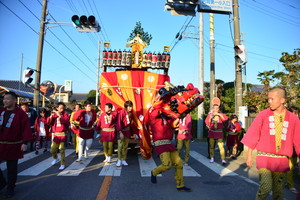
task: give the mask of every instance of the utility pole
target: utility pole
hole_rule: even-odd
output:
[[[35,83],[34,96],[34,100],[33,105],[34,103],[34,108],[36,108],[36,111],[39,112],[39,104],[40,86],[41,73],[42,63],[42,57],[43,51],[44,37],[45,27],[46,21],[45,23],[47,4],[47,0],[43,0],[42,8],[42,12],[40,24],[39,41],[38,45],[38,49],[36,65],[36,74]]]
[[[235,70],[236,74],[235,85],[235,113],[239,113],[239,107],[242,106],[242,66],[237,62],[239,61],[235,60]],[[239,9],[238,0],[233,0],[233,11],[234,29],[234,46],[239,45],[240,45],[240,35],[239,16]],[[234,54],[237,55],[237,53]]]
[[[101,43],[102,42],[98,41],[98,59],[97,74],[97,79],[96,94],[96,101],[95,99],[96,104],[95,102],[96,106],[97,106],[99,102],[99,85],[100,71],[101,63],[100,59],[101,47],[100,48]]]
[[[210,15],[210,108],[212,108],[212,100],[215,96],[216,95],[215,92],[215,56],[214,47],[215,43],[214,38],[214,16],[211,12]]]
[[[199,83],[198,81],[199,87],[200,94],[204,96],[204,30],[203,32],[204,26],[204,19],[203,14],[201,11],[199,14]],[[201,103],[198,107],[198,113],[197,128],[198,126],[197,134],[197,138],[199,139],[203,139],[203,134],[204,130],[203,126],[204,120],[204,103]]]

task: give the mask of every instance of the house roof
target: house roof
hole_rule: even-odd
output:
[[[251,93],[252,92],[262,93],[264,89],[264,85],[252,85],[252,87],[250,89]]]
[[[21,91],[25,92],[34,93],[34,92],[33,88],[27,86],[26,87],[24,83],[16,80],[0,80],[0,86],[7,88],[8,88]]]
[[[73,93],[71,97],[70,96],[70,101],[76,100],[74,101],[78,102],[81,101],[86,100],[87,96],[87,94],[85,93]]]

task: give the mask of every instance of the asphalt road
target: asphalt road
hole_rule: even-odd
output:
[[[191,188],[193,192],[177,192],[175,182],[173,175],[175,173],[173,168],[157,177],[158,183],[153,185],[150,181],[150,171],[156,166],[160,164],[159,158],[154,155],[152,160],[145,161],[141,159],[138,148],[129,150],[127,162],[130,165],[117,168],[114,161],[111,165],[103,164],[104,157],[101,145],[95,140],[88,159],[79,163],[75,161],[75,153],[71,146],[67,147],[66,169],[62,171],[58,169],[60,164],[51,166],[52,157],[49,152],[36,155],[32,153],[27,154],[24,159],[19,161],[19,172],[17,185],[13,199],[28,200],[79,200],[93,200],[97,199],[120,200],[170,200],[179,200],[184,199],[193,200],[197,200],[201,199],[206,200],[254,200],[258,185],[258,174],[255,167],[249,168],[244,164],[245,158],[243,154],[235,160],[227,159],[228,163],[223,167],[220,163],[220,157],[216,149],[215,163],[209,163],[207,149],[207,143],[196,141],[191,143],[191,155],[188,167],[185,167],[184,174],[185,185]],[[285,199],[290,200],[296,199],[296,195],[285,189]],[[300,178],[298,174],[295,178],[296,182],[296,187],[300,187]],[[5,168],[4,163],[1,163],[1,169]],[[113,154],[114,160],[115,162],[117,155]],[[1,199],[3,195],[3,189],[0,198]],[[4,173],[6,176],[6,169]]]

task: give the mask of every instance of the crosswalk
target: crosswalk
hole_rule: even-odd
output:
[[[58,173],[57,176],[79,176],[82,172],[90,169],[94,169],[99,170],[98,176],[121,176],[123,167],[116,167],[117,157],[116,155],[113,155],[111,163],[107,163],[101,162],[95,165],[90,165],[91,161],[97,156],[103,156],[103,152],[98,149],[90,149],[88,158],[79,162],[74,161],[63,170]],[[199,153],[195,151],[191,151],[190,154],[191,157],[217,174],[222,177],[227,176],[241,176],[236,173],[226,168],[219,164],[215,163],[209,163],[207,158]],[[53,159],[49,153],[49,157],[35,164],[24,170],[19,172],[18,176],[37,176],[44,172],[52,167],[51,162]],[[156,162],[154,158],[150,158],[149,160],[144,160],[141,156],[137,154],[137,158],[141,177],[151,177],[151,171],[159,165],[160,161]],[[201,174],[200,174],[190,166],[183,166],[183,173],[184,177],[201,177]],[[23,159],[19,159],[19,164],[26,162],[41,155],[42,154],[36,155],[32,151],[31,153],[25,154]],[[66,160],[75,151],[71,149],[66,149],[65,153],[66,155]],[[6,169],[6,163],[1,163],[0,167],[3,171]],[[241,177],[246,181],[251,183],[251,180],[244,177]],[[157,176],[163,176],[162,174]],[[58,164],[56,167],[60,165]],[[256,182],[253,183],[256,184]]]

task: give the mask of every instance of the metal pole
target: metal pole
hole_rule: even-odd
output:
[[[100,70],[100,65],[101,67],[100,62],[100,56],[101,50],[100,52],[101,45],[100,47],[101,43],[102,42],[98,41],[98,59],[97,74],[97,79],[96,94],[96,98],[95,102],[97,103],[95,103],[97,107],[99,100],[99,86]]]
[[[21,55],[20,71],[20,76],[19,87],[18,88],[20,92],[21,89],[22,75],[23,73],[22,67],[23,65],[23,52]]]
[[[47,4],[47,0],[43,0],[42,8],[42,12],[41,16],[40,25],[39,39],[38,48],[37,58],[36,65],[36,76],[35,81],[34,100],[34,106],[37,112],[39,111],[39,105],[40,81],[41,77],[42,59],[43,49],[44,39],[45,23],[46,12]]]
[[[199,87],[200,94],[204,96],[204,30],[203,32],[204,26],[204,21],[203,14],[201,11],[199,14],[199,83],[198,81]],[[203,139],[203,135],[204,129],[203,131],[204,111],[204,102],[198,106],[198,113],[197,128],[198,126],[197,134],[197,138],[199,139]]]
[[[215,96],[215,64],[214,47],[214,16],[211,12],[210,15],[210,109],[212,106],[212,100]]]
[[[235,72],[236,76],[235,83],[235,96],[236,102],[235,109],[235,113],[239,114],[239,107],[242,106],[242,66],[240,65],[239,64],[237,60],[235,62]],[[234,29],[234,45],[240,45],[240,34],[239,19],[238,0],[233,0],[233,11]],[[234,54],[237,55],[237,53]]]
[[[59,102],[61,102],[61,90],[64,86],[63,84],[59,89]]]

